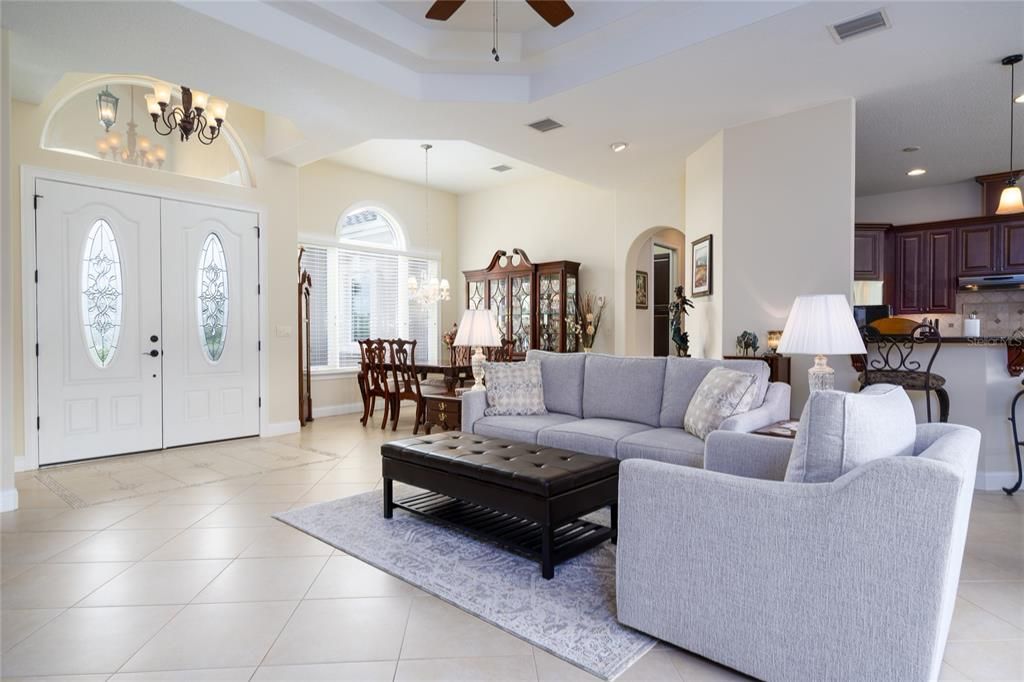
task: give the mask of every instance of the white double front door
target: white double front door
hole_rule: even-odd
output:
[[[39,462],[49,464],[259,434],[259,318],[258,217],[256,213],[40,179],[36,181],[36,312]]]

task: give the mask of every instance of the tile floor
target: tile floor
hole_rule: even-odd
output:
[[[43,472],[61,483],[59,495],[32,473],[18,475],[21,509],[1,515],[2,673],[5,679],[70,676],[77,680],[592,680],[584,672],[361,562],[269,518],[276,511],[371,490],[379,485],[379,444],[394,434],[360,426],[354,416],[318,420],[300,434],[271,440],[253,440],[70,466]],[[976,494],[961,582],[941,680],[1024,680],[1024,496]],[[660,644],[626,673],[621,680],[697,680],[740,679],[737,674],[670,646]],[[297,458],[288,467],[279,466],[281,456]]]

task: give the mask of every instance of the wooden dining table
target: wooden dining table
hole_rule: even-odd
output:
[[[421,380],[426,378],[430,375],[441,375],[444,379],[446,393],[454,395],[456,387],[462,387],[466,380],[473,378],[471,364],[459,364],[453,365],[446,362],[435,363],[417,364],[416,369]],[[365,406],[367,398],[366,393],[366,372],[361,368],[357,375],[357,379],[362,401]],[[384,365],[388,372],[393,372],[394,364],[389,362]]]

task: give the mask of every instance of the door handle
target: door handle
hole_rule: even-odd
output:
[[[144,355],[148,355],[155,358],[159,356],[160,355],[160,351],[155,349],[151,350],[152,351],[141,353]]]
[[[159,339],[157,335],[151,335],[150,337],[150,341],[154,343],[158,342]]]

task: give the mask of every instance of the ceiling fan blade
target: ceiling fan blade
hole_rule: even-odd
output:
[[[573,16],[574,12],[565,0],[526,0],[530,7],[536,12],[553,27],[556,27]]]
[[[436,0],[431,6],[425,15],[427,19],[442,21],[446,21],[464,4],[465,0]]]

